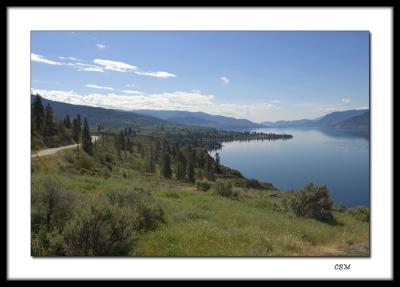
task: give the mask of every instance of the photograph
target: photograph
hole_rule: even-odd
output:
[[[371,32],[367,30],[64,30],[46,30],[32,29],[30,36],[30,256],[35,257],[238,257],[370,257],[370,218],[371,204],[370,114],[375,110],[370,101]]]

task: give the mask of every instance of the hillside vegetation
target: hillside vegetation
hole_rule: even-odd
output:
[[[31,168],[32,175],[31,248],[33,256],[299,256],[369,256],[369,209],[362,207],[348,209],[332,202],[327,186],[308,184],[298,190],[290,192],[280,192],[272,184],[246,178],[239,172],[221,164],[218,153],[213,159],[206,151],[226,140],[248,139],[270,140],[283,139],[280,135],[220,132],[214,130],[173,127],[162,127],[150,129],[88,127],[90,123],[85,120],[80,135],[75,141],[81,143],[79,149],[63,150],[56,154],[44,157],[33,157]],[[99,139],[92,143],[91,135],[97,135]]]

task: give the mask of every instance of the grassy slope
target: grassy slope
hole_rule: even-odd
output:
[[[369,235],[369,224],[355,219],[348,213],[335,213],[336,225],[329,224],[312,219],[300,218],[275,210],[286,193],[280,193],[278,198],[269,196],[275,191],[262,191],[240,188],[234,188],[241,193],[238,201],[216,195],[212,190],[205,192],[197,191],[193,184],[179,182],[172,179],[168,180],[155,175],[142,173],[127,166],[123,167],[127,177],[122,176],[122,167],[114,168],[110,178],[105,178],[94,175],[78,174],[64,158],[66,154],[72,155],[73,151],[63,151],[55,155],[40,159],[32,159],[32,188],[37,188],[46,175],[51,174],[66,189],[77,192],[88,193],[94,196],[105,191],[129,186],[140,187],[150,191],[160,202],[165,212],[166,222],[154,231],[142,234],[130,254],[136,256],[285,256],[300,255],[313,256],[336,255],[352,255],[351,247],[358,242],[368,247]]]

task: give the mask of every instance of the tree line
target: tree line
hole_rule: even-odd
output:
[[[68,114],[64,119],[55,119],[54,112],[52,106],[48,103],[44,108],[40,96],[36,95],[33,100],[31,112],[31,124],[32,146],[33,149],[52,147],[56,147],[75,143],[79,144],[82,143],[82,147],[88,155],[93,155],[93,145],[88,122],[86,118],[82,121],[80,115],[71,120]]]

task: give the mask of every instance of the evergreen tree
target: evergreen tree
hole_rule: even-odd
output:
[[[91,138],[90,132],[88,124],[86,117],[84,119],[82,134],[82,147],[85,152],[90,155],[93,156],[93,144]]]
[[[215,160],[216,166],[215,165],[216,169],[216,172],[219,173],[220,171],[220,156],[218,152],[217,152],[215,156]]]
[[[32,121],[31,126],[32,124],[32,130],[34,130],[40,132],[42,131],[42,129],[44,122],[44,114],[45,116],[44,108],[42,104],[41,97],[38,95],[36,95],[34,99],[34,101],[32,105]]]
[[[52,137],[54,134],[54,123],[53,109],[50,104],[47,104],[45,111],[45,123],[44,136],[48,138]]]
[[[189,181],[194,182],[195,180],[195,172],[194,168],[193,161],[189,160],[188,162],[187,169],[187,173],[188,179]]]
[[[79,146],[81,135],[81,121],[79,113],[78,116],[74,119],[72,125],[73,123],[73,138],[74,140],[77,144],[77,154],[79,159]]]
[[[73,138],[76,143],[79,144],[81,135],[81,122],[80,115],[78,115],[73,121],[72,126],[73,124]]]
[[[149,171],[150,173],[154,173],[155,171],[155,167],[154,150],[152,145],[150,146],[149,157],[148,163],[149,165]]]
[[[121,150],[126,150],[125,140],[125,136],[123,131],[121,130],[119,134],[118,143],[120,151]]]
[[[205,154],[206,152],[200,149],[199,148],[197,155],[197,166],[200,168],[204,168],[205,163],[206,159],[205,158]]]
[[[167,178],[171,178],[172,176],[171,162],[169,154],[164,152],[162,156],[162,166],[161,164],[162,170],[161,168],[162,176],[163,176]]]
[[[64,120],[64,124],[65,128],[70,129],[72,127],[69,115],[66,115],[65,119]]]
[[[180,149],[177,153],[177,163],[176,176],[178,180],[184,180],[186,176],[186,159],[182,151]]]
[[[156,162],[161,162],[161,145],[159,140],[157,138],[155,145],[154,153],[154,157]]]

